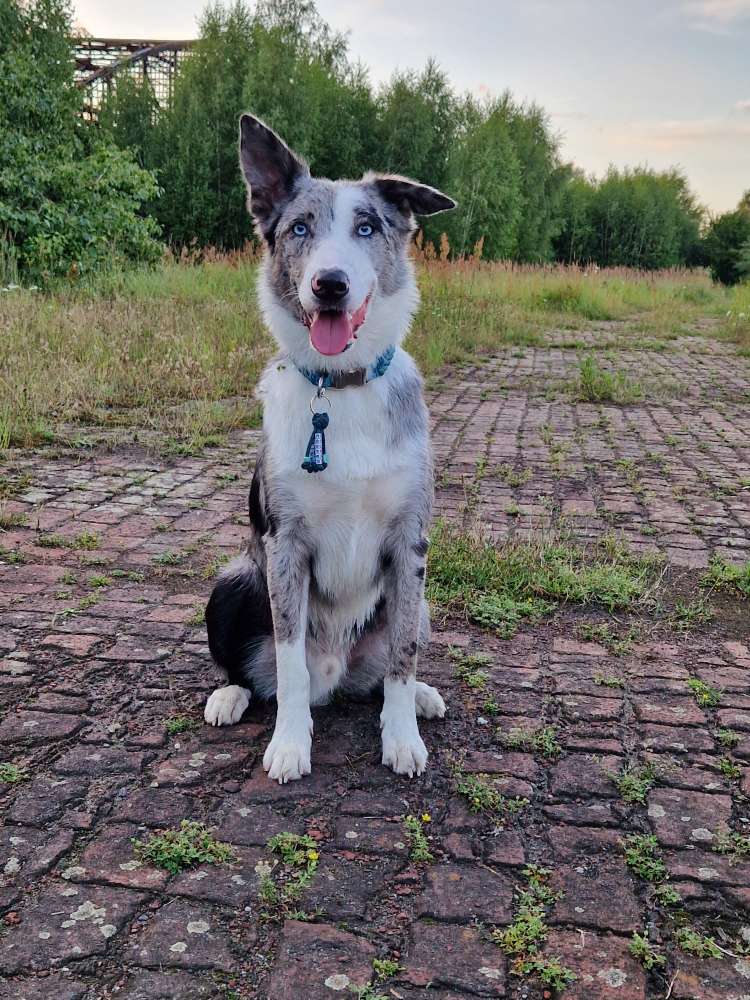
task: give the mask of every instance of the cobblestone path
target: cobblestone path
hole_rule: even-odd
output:
[[[452,999],[471,997],[542,998],[545,985],[520,975],[490,932],[516,921],[526,865],[543,866],[556,899],[546,906],[543,955],[555,956],[577,976],[564,995],[572,1000],[746,1000],[750,995],[750,842],[741,839],[750,821],[750,603],[721,596],[715,621],[695,631],[670,627],[640,634],[617,649],[581,638],[580,623],[604,620],[603,613],[565,609],[506,641],[450,618],[436,632],[420,674],[440,687],[450,705],[448,718],[421,725],[431,757],[427,775],[409,782],[380,767],[377,704],[338,704],[316,711],[312,776],[284,787],[268,782],[260,763],[274,717],[271,708],[253,705],[239,726],[217,730],[202,726],[202,705],[215,682],[200,617],[219,559],[238,550],[246,530],[246,490],[257,434],[248,432],[204,456],[160,460],[133,451],[17,454],[1,473],[3,529],[0,535],[0,761],[19,766],[0,781],[0,997],[36,999],[231,997],[306,1000],[345,996]],[[562,348],[512,349],[431,388],[440,515],[454,523],[482,522],[497,538],[524,538],[561,523],[584,542],[615,532],[637,552],[660,551],[666,558],[665,588],[693,589],[713,554],[738,564],[750,559],[750,365],[703,338],[687,338],[668,351],[627,350],[614,354],[616,365],[643,387],[643,397],[628,405],[573,403],[564,388],[575,376],[577,355]],[[259,882],[270,836],[283,831],[311,835],[320,858],[310,886],[285,920],[262,919]],[[234,862],[170,873],[136,859],[131,841],[186,819],[202,820],[235,849]],[[464,776],[491,775],[496,790],[529,803],[506,817],[474,811],[457,789],[456,760]],[[650,881],[625,862],[623,837],[654,834],[647,852],[666,867]],[[455,649],[489,656],[481,690],[456,674]],[[613,777],[629,770],[653,776],[642,802],[627,802]],[[419,816],[434,861],[415,862],[403,820]],[[560,752],[526,740],[511,748],[500,736],[518,728],[555,732]],[[667,961],[648,970],[628,950],[634,932],[644,935]],[[687,932],[712,935],[721,957],[701,958],[678,944]],[[373,958],[393,962],[374,987]],[[681,905],[662,903],[664,884],[681,894]]]

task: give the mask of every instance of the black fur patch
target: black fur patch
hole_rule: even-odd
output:
[[[263,537],[268,530],[268,523],[266,515],[262,486],[262,474],[263,458],[261,454],[257,460],[249,492],[249,514],[250,522],[259,537]]]
[[[413,550],[418,556],[423,557],[426,555],[429,547],[429,543],[428,538],[422,537],[418,543],[414,544]]]
[[[206,622],[210,652],[216,663],[226,672],[229,683],[247,686],[248,678],[246,669],[253,644],[272,635],[273,627],[270,602],[264,577],[256,563],[248,558],[246,571],[222,577],[217,581],[206,608]]]

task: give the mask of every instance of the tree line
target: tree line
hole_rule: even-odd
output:
[[[0,105],[0,259],[13,255],[31,271],[57,273],[74,267],[92,269],[108,244],[126,259],[152,258],[158,232],[170,244],[236,248],[253,236],[237,161],[237,118],[243,109],[261,116],[309,161],[314,174],[356,178],[369,169],[404,173],[447,191],[459,202],[458,210],[425,223],[425,238],[438,240],[445,231],[453,254],[470,254],[479,243],[485,258],[534,263],[558,261],[651,268],[709,264],[720,281],[740,280],[750,259],[750,204],[709,223],[680,171],[610,170],[603,179],[592,179],[562,160],[559,141],[542,107],[515,100],[510,93],[482,101],[454,92],[444,72],[431,60],[421,71],[397,72],[383,87],[372,86],[365,67],[351,59],[345,37],[324,24],[312,0],[265,0],[210,4],[201,18],[199,40],[178,70],[169,107],[160,108],[149,84],[118,75],[95,124],[81,121],[81,95],[73,86],[68,0],[0,0],[0,79],[11,79],[12,102]]]

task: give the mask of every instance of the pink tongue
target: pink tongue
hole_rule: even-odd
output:
[[[310,339],[314,347],[319,353],[329,356],[339,354],[346,348],[353,336],[353,329],[351,320],[348,314],[344,312],[333,312],[329,311],[317,313],[314,318],[310,327]]]

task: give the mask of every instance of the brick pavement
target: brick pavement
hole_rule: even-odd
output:
[[[0,759],[26,767],[28,780],[0,786],[3,819],[0,870],[0,995],[17,998],[323,998],[350,995],[373,978],[372,959],[392,959],[400,969],[370,994],[396,998],[543,997],[542,985],[516,976],[489,931],[513,920],[525,864],[545,865],[560,896],[548,909],[545,954],[556,955],[579,977],[565,994],[575,1000],[658,1000],[741,1000],[750,996],[750,860],[716,852],[722,832],[746,830],[750,784],[750,629],[747,604],[725,602],[719,622],[697,633],[648,636],[620,656],[576,635],[579,612],[568,610],[505,641],[453,620],[437,631],[421,675],[440,686],[451,706],[448,719],[421,726],[432,757],[427,775],[410,782],[380,768],[376,705],[317,709],[313,775],[283,788],[268,782],[260,765],[274,712],[254,705],[237,728],[167,734],[164,720],[177,715],[200,721],[203,700],[215,684],[199,616],[219,559],[236,551],[244,535],[247,477],[258,434],[247,432],[204,456],[164,461],[131,451],[17,454],[4,472],[6,529],[0,535]],[[688,338],[669,351],[621,351],[612,362],[635,378],[670,390],[630,406],[572,403],[564,393],[576,356],[558,348],[515,349],[459,373],[430,393],[439,482],[437,511],[454,522],[479,520],[498,537],[525,537],[561,522],[584,541],[615,530],[637,551],[661,550],[673,573],[693,581],[714,552],[736,561],[750,559],[750,370],[728,350]],[[301,904],[314,920],[262,921],[257,866],[268,858],[267,837],[284,830],[311,833],[319,844],[320,864]],[[203,820],[237,850],[233,864],[170,874],[134,859],[132,839],[187,818]],[[652,832],[685,911],[673,918],[625,864],[621,837]],[[452,773],[462,747],[464,773],[490,775],[504,795],[526,798],[529,805],[504,820],[469,810]],[[625,802],[611,776],[650,761],[658,777],[644,804]],[[502,741],[512,727],[554,726],[563,752],[552,757]],[[455,675],[450,646],[490,656],[486,689],[472,689]],[[679,923],[715,937],[723,957],[700,960],[675,946]],[[403,815],[426,815],[432,864],[411,861]],[[646,929],[669,963],[649,972],[627,951],[631,935]],[[691,678],[721,690],[719,705],[700,706],[687,686]],[[738,745],[728,751],[715,736],[721,727],[736,731]],[[497,701],[497,717],[486,717],[487,696]]]

